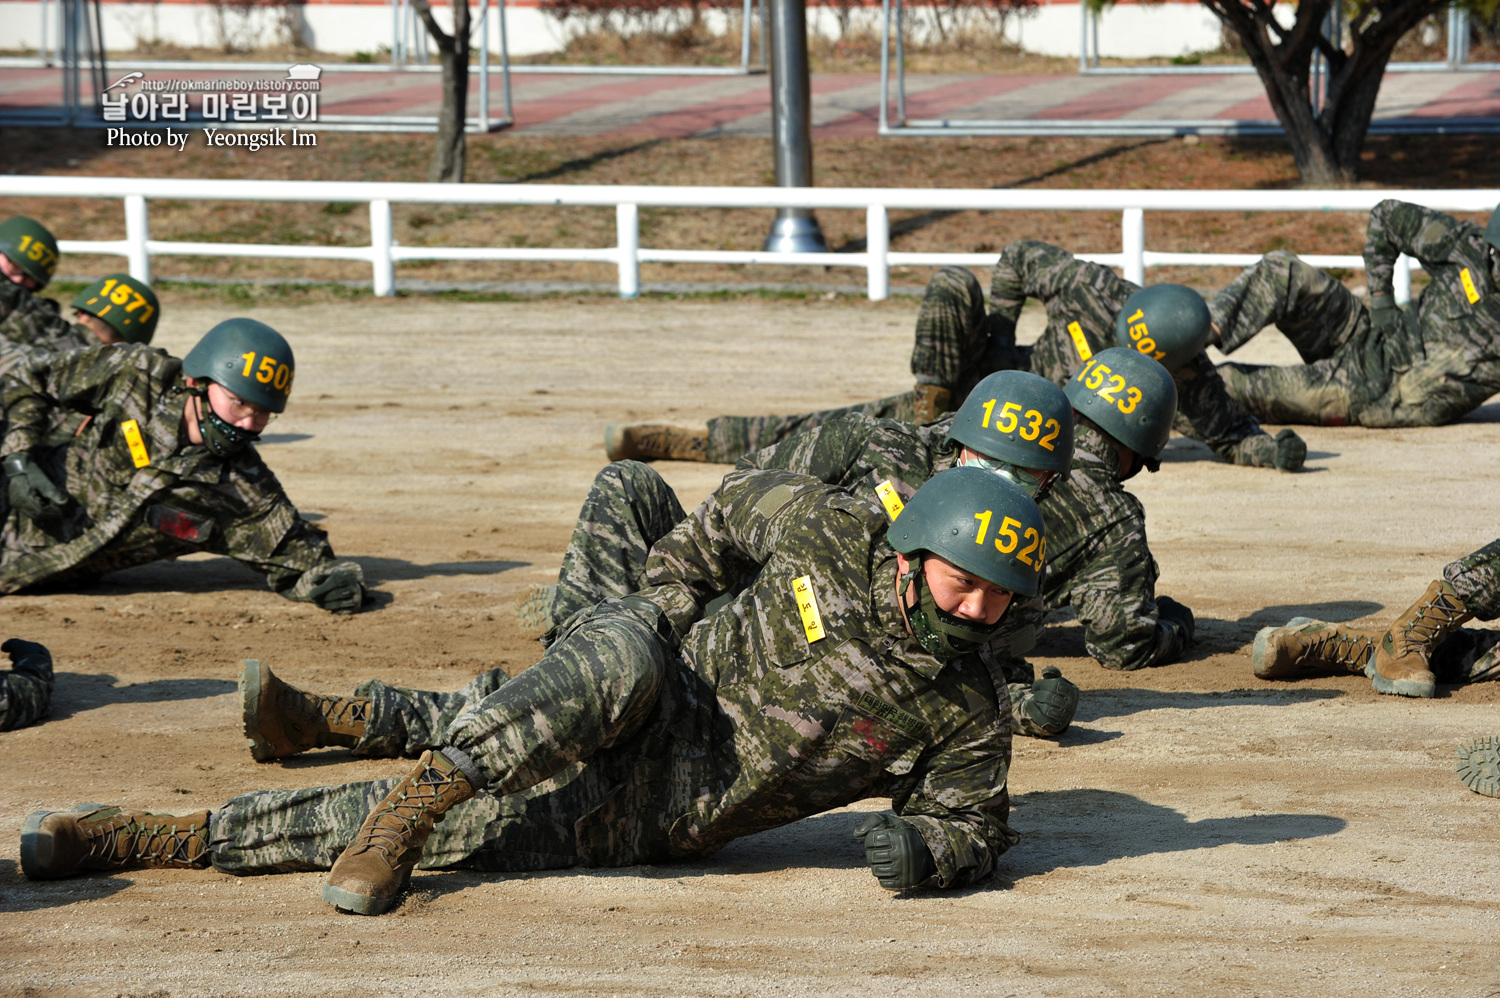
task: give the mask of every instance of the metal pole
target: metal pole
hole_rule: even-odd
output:
[[[503,86],[503,96],[506,119],[513,123],[514,119],[508,49],[507,18],[505,0],[497,0],[498,4],[499,30],[499,35]]]
[[[1080,37],[1079,72],[1084,73],[1088,68],[1088,40],[1089,12],[1087,2],[1079,2],[1080,16],[1080,26],[1081,30]]]
[[[889,127],[889,72],[890,50],[890,0],[882,0],[882,19],[878,123],[878,134],[885,134]]]
[[[141,195],[126,195],[124,202],[126,229],[128,270],[132,277],[148,285],[151,280],[151,263],[147,243],[149,239],[149,225],[146,198]]]
[[[760,17],[759,53],[761,66],[769,72],[770,65],[769,61],[770,13],[768,0],[757,0]]]
[[[741,69],[748,74],[750,66],[752,9],[752,0],[744,0],[742,15]]]
[[[389,200],[375,199],[370,202],[371,257],[373,272],[373,294],[378,297],[394,296],[394,262],[391,254],[393,230],[392,210]]]
[[[776,187],[812,188],[811,110],[805,0],[772,0],[771,73],[772,118]],[[762,248],[768,252],[827,252],[827,243],[812,212],[804,208],[780,208]]]
[[[640,292],[638,206],[632,203],[617,205],[617,239],[619,256],[618,269],[619,294],[621,298],[629,299],[638,297]]]
[[[491,0],[480,0],[479,30],[481,42],[480,51],[478,104],[477,111],[477,132],[486,134],[490,128],[489,105],[489,56],[488,13]]]
[[[897,120],[900,125],[906,126],[906,113],[904,71],[904,0],[897,0],[896,13],[897,59]]]

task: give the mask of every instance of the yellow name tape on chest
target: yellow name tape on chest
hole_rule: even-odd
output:
[[[121,431],[128,445],[135,468],[141,468],[147,466],[150,462],[150,458],[145,446],[137,420],[127,420],[121,424]]]
[[[1075,320],[1068,324],[1067,329],[1075,345],[1081,360],[1088,361],[1093,355],[1080,324]]]
[[[821,619],[821,615],[812,589],[810,576],[803,576],[793,580],[792,587],[808,642],[814,643],[825,638],[826,634]]]
[[[1460,273],[1461,282],[1468,300],[1470,304],[1475,304],[1480,300],[1481,296],[1476,287],[1469,269],[1464,267]]]
[[[904,509],[904,504],[896,490],[890,481],[883,481],[877,485],[875,491],[890,519],[894,521]]]

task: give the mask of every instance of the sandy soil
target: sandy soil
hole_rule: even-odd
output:
[[[1132,675],[1107,672],[1085,657],[1077,626],[1065,623],[1043,641],[1039,664],[1058,664],[1085,689],[1078,720],[1060,742],[1016,739],[1014,825],[1025,835],[989,884],[956,893],[887,894],[873,882],[849,833],[856,818],[838,812],[736,843],[705,864],[507,877],[424,872],[399,910],[382,918],[341,917],[319,902],[320,874],[237,879],[213,872],[141,871],[32,885],[17,872],[19,826],[30,810],[98,799],[186,813],[245,791],[395,774],[405,765],[325,751],[266,766],[252,762],[239,732],[235,677],[242,657],[256,656],[308,687],[345,692],[364,677],[448,689],[497,664],[519,671],[537,656],[511,615],[517,597],[554,573],[574,514],[601,459],[604,422],[658,416],[694,422],[720,411],[793,411],[871,397],[906,387],[911,303],[577,301],[439,305],[409,300],[259,310],[297,344],[299,391],[263,449],[293,498],[375,580],[379,606],[349,619],[280,600],[231,560],[196,557],[114,576],[90,590],[7,597],[4,632],[48,643],[60,668],[53,719],[0,737],[0,992],[7,994],[853,994],[1495,994],[1500,986],[1500,877],[1493,859],[1500,802],[1467,792],[1452,775],[1456,742],[1500,729],[1494,686],[1443,689],[1433,702],[1376,696],[1361,677],[1262,683],[1251,675],[1247,649],[1257,628],[1304,612],[1377,620],[1403,608],[1448,561],[1492,539],[1500,509],[1496,404],[1456,426],[1432,430],[1307,429],[1309,469],[1298,476],[1220,465],[1201,446],[1174,440],[1161,473],[1132,483],[1147,506],[1162,588],[1197,611],[1200,641],[1187,662]],[[169,308],[160,343],[180,355],[224,308]],[[669,463],[661,468],[689,504],[707,494],[724,468]],[[1245,355],[1290,361],[1287,343],[1266,336]]]

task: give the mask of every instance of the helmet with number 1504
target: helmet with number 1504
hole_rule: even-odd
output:
[[[974,387],[954,417],[947,439],[965,446],[988,460],[982,466],[1003,476],[1036,499],[1041,482],[1020,468],[1065,475],[1070,471],[1073,451],[1072,407],[1062,390],[1046,379],[1029,372],[1007,370],[990,374]]]
[[[1119,312],[1116,322],[1116,341],[1118,346],[1135,349],[1157,361],[1169,372],[1177,372],[1206,347],[1211,333],[1212,319],[1204,299],[1189,287],[1176,284],[1160,284],[1144,288],[1129,297]]]
[[[36,281],[38,290],[46,286],[51,280],[59,259],[58,245],[52,233],[39,222],[25,216],[15,216],[0,222],[0,251],[21,271]]]
[[[1103,431],[1141,456],[1146,467],[1153,472],[1159,467],[1158,457],[1169,439],[1177,405],[1177,392],[1174,380],[1162,365],[1134,348],[1114,347],[1095,354],[1063,389],[1075,411],[1095,424]]]
[[[126,273],[114,273],[102,278],[80,291],[70,304],[73,308],[95,316],[115,330],[126,343],[150,343],[159,320],[160,304],[150,286]]]

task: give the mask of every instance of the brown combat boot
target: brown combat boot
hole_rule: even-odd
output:
[[[914,407],[914,422],[919,425],[935,422],[951,410],[951,393],[948,388],[933,384],[917,383],[914,389],[915,400]]]
[[[367,817],[354,838],[334,864],[322,893],[323,900],[342,911],[370,915],[380,914],[392,907],[406,886],[433,827],[449,808],[473,797],[476,790],[464,773],[439,752],[429,750],[422,755],[414,772],[403,779]]]
[[[1380,636],[1380,632],[1363,630],[1304,617],[1295,617],[1282,627],[1264,627],[1257,633],[1252,650],[1252,663],[1255,676],[1264,679],[1288,678],[1296,675],[1305,668],[1323,668],[1362,674]]]
[[[244,660],[239,682],[244,728],[253,758],[263,762],[317,748],[333,746],[353,747],[364,734],[372,702],[365,698],[327,696],[305,692],[283,682],[258,660]]]
[[[661,459],[700,462],[706,462],[707,430],[690,429],[660,424],[611,424],[605,428],[605,450],[609,461],[633,459],[647,461]]]
[[[209,864],[208,844],[210,812],[206,810],[183,816],[155,814],[95,804],[80,804],[71,811],[35,811],[24,820],[20,848],[22,872],[31,880],[66,878],[88,870],[113,870],[134,867],[206,868]]]
[[[1473,616],[1451,585],[1446,580],[1434,580],[1422,596],[1402,613],[1383,636],[1365,671],[1377,692],[1405,696],[1429,698],[1435,696],[1436,678],[1430,669],[1429,656],[1438,643]]]

